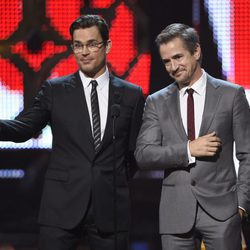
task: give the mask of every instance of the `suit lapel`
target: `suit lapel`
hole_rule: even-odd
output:
[[[124,88],[122,82],[116,78],[114,76],[110,75],[109,86],[109,92],[108,109],[106,125],[104,135],[101,143],[100,150],[99,152],[108,145],[109,142],[112,137],[112,127],[113,129],[112,121],[113,123],[112,114],[112,105],[115,104],[120,104],[123,94]]]
[[[84,143],[86,146],[86,137],[87,139],[92,146],[93,144],[93,139],[91,127],[89,114],[88,110],[84,91],[82,83],[79,74],[79,72],[76,72],[73,76],[69,85],[68,88],[69,89],[73,87],[74,91],[71,93],[73,93],[72,98],[73,98],[72,102],[75,103],[75,109],[77,114],[79,114],[80,123],[82,127],[81,131],[84,135]]]
[[[215,79],[208,75],[207,76],[207,80],[206,91],[205,102],[201,125],[199,135],[200,136],[207,134],[207,133],[215,115],[217,108],[217,106],[220,100],[221,94],[219,90],[218,91],[219,84]]]
[[[180,108],[180,104],[178,87],[176,83],[173,83],[170,87],[169,91],[168,91],[166,107],[172,107],[168,109],[169,112],[172,120],[180,136],[183,140],[187,140],[187,135],[185,131],[181,117]]]

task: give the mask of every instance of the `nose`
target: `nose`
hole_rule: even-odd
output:
[[[178,69],[178,64],[175,60],[171,60],[170,63],[171,71],[174,72]]]
[[[85,54],[89,54],[89,51],[88,46],[84,45],[82,45],[82,54],[87,55]]]

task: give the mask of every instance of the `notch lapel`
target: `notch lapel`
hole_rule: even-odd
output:
[[[219,83],[213,78],[207,74],[207,81],[206,92],[204,109],[202,117],[202,121],[200,129],[199,136],[203,136],[203,135],[207,134],[207,133],[212,122],[214,118],[221,95],[220,91],[218,91]]]
[[[108,109],[106,125],[103,137],[101,144],[100,149],[98,153],[102,151],[110,142],[112,138],[112,130],[113,126],[112,121],[113,123],[112,114],[112,105],[115,104],[121,104],[121,100],[123,95],[124,88],[122,82],[116,78],[112,75],[110,75],[109,84],[109,92]]]
[[[180,108],[179,92],[178,88],[177,83],[173,83],[168,92],[167,98],[166,101],[166,107],[172,107],[168,109],[169,112],[172,120],[175,125],[176,129],[183,140],[187,140],[187,135],[185,131],[181,117]]]
[[[84,145],[87,145],[86,149],[87,148],[94,150],[93,145],[93,139],[91,127],[90,118],[87,106],[83,85],[80,78],[79,73],[80,72],[76,72],[73,76],[69,85],[68,87],[67,85],[67,90],[68,92],[72,92],[71,96],[71,102],[74,103],[75,111],[75,113],[79,115],[79,120],[82,128],[80,131],[79,138],[84,138],[83,141],[84,141]]]

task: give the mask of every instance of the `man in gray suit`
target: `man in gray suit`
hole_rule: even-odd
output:
[[[241,248],[241,218],[250,208],[250,109],[243,88],[237,85],[211,77],[201,67],[201,52],[198,33],[192,28],[183,24],[170,24],[158,36],[156,40],[162,60],[168,73],[176,81],[169,86],[151,95],[147,98],[142,126],[137,141],[136,158],[141,168],[164,169],[160,207],[160,233],[164,250],[189,250],[200,249],[201,240],[203,240],[207,250],[237,250]],[[233,145],[235,141],[236,147],[236,156],[239,161],[239,170],[237,178],[233,158]]]

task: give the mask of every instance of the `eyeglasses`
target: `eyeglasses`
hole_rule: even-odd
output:
[[[106,41],[96,42],[98,41],[93,41],[85,44],[79,43],[73,43],[71,46],[72,49],[75,54],[83,52],[84,47],[85,45],[87,49],[91,52],[95,52],[99,50],[103,45]]]

